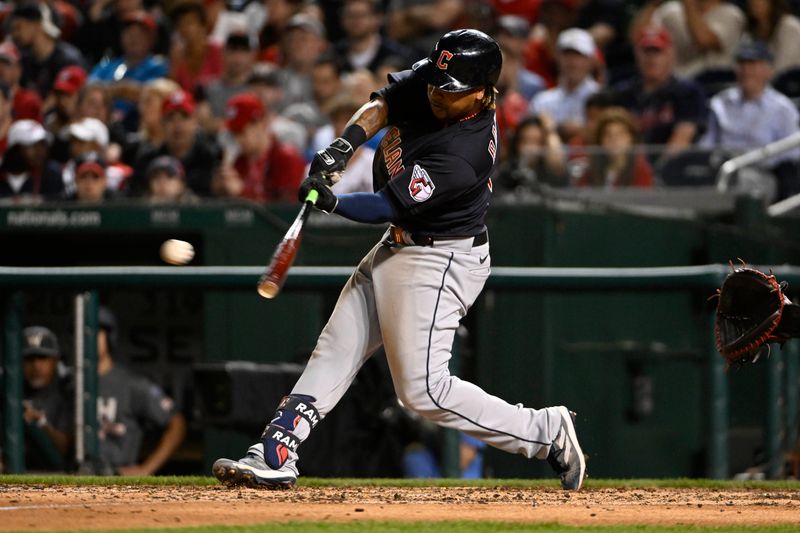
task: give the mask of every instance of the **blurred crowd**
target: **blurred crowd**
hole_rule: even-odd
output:
[[[46,201],[111,202],[120,198],[141,198],[151,202],[196,203],[205,198],[241,198],[259,202],[293,201],[310,159],[342,131],[348,119],[393,72],[407,68],[429,53],[436,40],[451,28],[474,27],[494,36],[501,47],[504,63],[498,87],[497,116],[501,141],[501,164],[494,182],[496,195],[536,194],[553,187],[659,187],[713,184],[714,174],[690,177],[685,164],[713,166],[716,160],[787,137],[800,129],[797,106],[800,101],[800,2],[793,0],[187,0],[26,0],[0,3],[0,202],[16,204]],[[792,150],[758,163],[748,177],[753,186],[775,200],[800,192],[799,151]],[[341,192],[372,190],[371,161],[381,135],[360,148],[335,190]]]

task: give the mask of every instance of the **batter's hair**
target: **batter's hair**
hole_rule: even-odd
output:
[[[485,109],[495,109],[498,91],[493,85],[488,85],[484,87],[485,91],[484,96],[481,102],[484,108]]]

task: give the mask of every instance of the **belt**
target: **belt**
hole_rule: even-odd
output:
[[[390,225],[387,242],[392,245],[413,246],[433,246],[436,241],[448,241],[471,238],[469,236],[465,237],[453,236],[434,237],[427,235],[422,235],[409,232],[395,225]],[[479,234],[472,237],[473,241],[472,246],[475,247],[483,245],[488,242],[488,232],[484,231]]]

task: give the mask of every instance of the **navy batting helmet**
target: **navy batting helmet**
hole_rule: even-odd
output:
[[[458,92],[489,85],[494,86],[497,82],[502,65],[502,58],[499,46],[492,38],[480,31],[472,29],[460,29],[445,34],[437,43],[428,57],[416,62],[412,68],[428,83],[444,91],[451,92]]]

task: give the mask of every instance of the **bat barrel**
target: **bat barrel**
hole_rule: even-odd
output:
[[[277,247],[272,256],[268,266],[258,283],[257,290],[262,297],[269,299],[275,298],[280,291],[286,279],[288,272],[296,257],[302,237],[302,228],[310,213],[314,198],[305,202],[292,225],[282,241]]]

